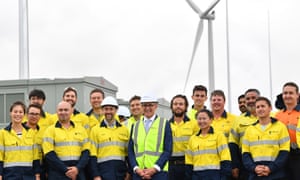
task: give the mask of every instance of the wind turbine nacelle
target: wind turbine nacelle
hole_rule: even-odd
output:
[[[215,18],[215,11],[213,11],[209,14],[207,14],[204,16],[205,15],[200,16],[201,19],[210,20],[214,20]]]

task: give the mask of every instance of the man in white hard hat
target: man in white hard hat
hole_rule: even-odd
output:
[[[120,105],[122,106],[119,106],[117,113],[117,114],[119,118],[119,120],[121,123],[122,124],[127,127],[128,121],[129,116],[130,118],[130,114],[129,110],[126,106]]]
[[[151,96],[143,96],[141,100],[142,105],[144,113],[144,116],[142,120],[136,122],[133,127],[128,147],[128,156],[130,164],[133,169],[133,180],[147,179],[158,180],[168,180],[168,161],[172,153],[172,135],[170,125],[167,120],[156,115],[156,111],[158,106],[158,102],[157,99]]]
[[[101,105],[104,115],[104,120],[100,122],[100,124],[93,127],[90,134],[91,146],[91,150],[90,167],[93,179],[95,180],[108,179],[116,180],[119,179],[124,179],[127,174],[127,167],[125,162],[125,158],[127,155],[127,146],[129,137],[129,133],[127,128],[119,123],[115,118],[118,108],[118,103],[114,97],[108,96],[102,101]]]

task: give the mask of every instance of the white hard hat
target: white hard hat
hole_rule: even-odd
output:
[[[130,117],[130,113],[128,108],[125,106],[119,106],[117,113],[119,116]]]
[[[141,101],[141,103],[145,103],[152,102],[158,103],[158,102],[157,98],[154,97],[150,95],[144,95],[146,96],[142,96]]]
[[[105,97],[101,104],[101,107],[106,106],[116,106],[114,107],[118,108],[118,104],[115,98],[111,96],[107,96],[109,97]]]

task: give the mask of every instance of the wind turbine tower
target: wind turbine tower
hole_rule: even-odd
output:
[[[191,69],[195,55],[196,51],[202,35],[203,29],[203,20],[207,20],[208,22],[208,66],[209,72],[208,77],[209,75],[209,91],[212,92],[215,88],[214,81],[215,83],[214,72],[214,59],[213,38],[213,31],[212,22],[215,18],[215,14],[213,10],[214,7],[218,4],[220,0],[215,0],[203,13],[200,9],[192,0],[186,0],[187,2],[194,11],[199,15],[200,19],[197,30],[196,37],[194,43],[193,51],[186,79],[184,87],[184,93],[186,88],[186,87],[189,77]]]
[[[29,79],[29,56],[28,29],[28,4],[27,0],[19,0],[19,79]]]

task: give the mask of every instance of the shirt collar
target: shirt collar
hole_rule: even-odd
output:
[[[189,117],[186,115],[184,115],[183,121],[184,123],[190,121]],[[174,114],[169,121],[169,122],[174,123]]]
[[[157,117],[157,115],[155,114],[150,118],[146,118],[144,115],[144,121],[147,120],[149,120],[154,121]]]
[[[294,110],[299,112],[300,110],[300,104],[297,104],[294,109]],[[283,111],[286,111],[287,109],[285,107]]]
[[[212,128],[211,126],[208,132],[208,134],[213,134],[214,132],[213,126]],[[195,135],[198,136],[201,134],[201,128],[198,133]]]
[[[58,120],[55,125],[56,128],[62,128],[62,126],[60,122]],[[70,121],[71,126],[75,127],[75,125],[73,121]]]
[[[277,122],[278,120],[275,118],[271,117],[271,123],[273,124]],[[259,122],[259,120],[258,120],[252,125],[257,125]]]
[[[91,109],[85,114],[88,116],[89,116],[93,113],[93,109]]]
[[[80,113],[78,110],[74,108],[73,115],[81,114]]]
[[[12,127],[12,123],[11,123],[6,127],[4,128],[5,130],[10,131],[11,131]],[[22,123],[23,128],[27,130],[31,129],[26,125],[27,124]]]
[[[108,122],[105,120],[103,120],[102,122],[101,120],[100,127],[104,127],[107,128],[108,127],[106,123]],[[116,120],[115,119],[115,124],[113,124],[117,127],[121,127],[122,125]]]
[[[24,121],[26,122],[22,123],[23,125],[30,128],[31,127],[27,126],[27,122],[29,121]],[[40,128],[38,124],[36,126],[37,131],[38,130],[40,129]]]
[[[226,119],[227,117],[227,112],[224,110],[221,116],[221,117]]]

